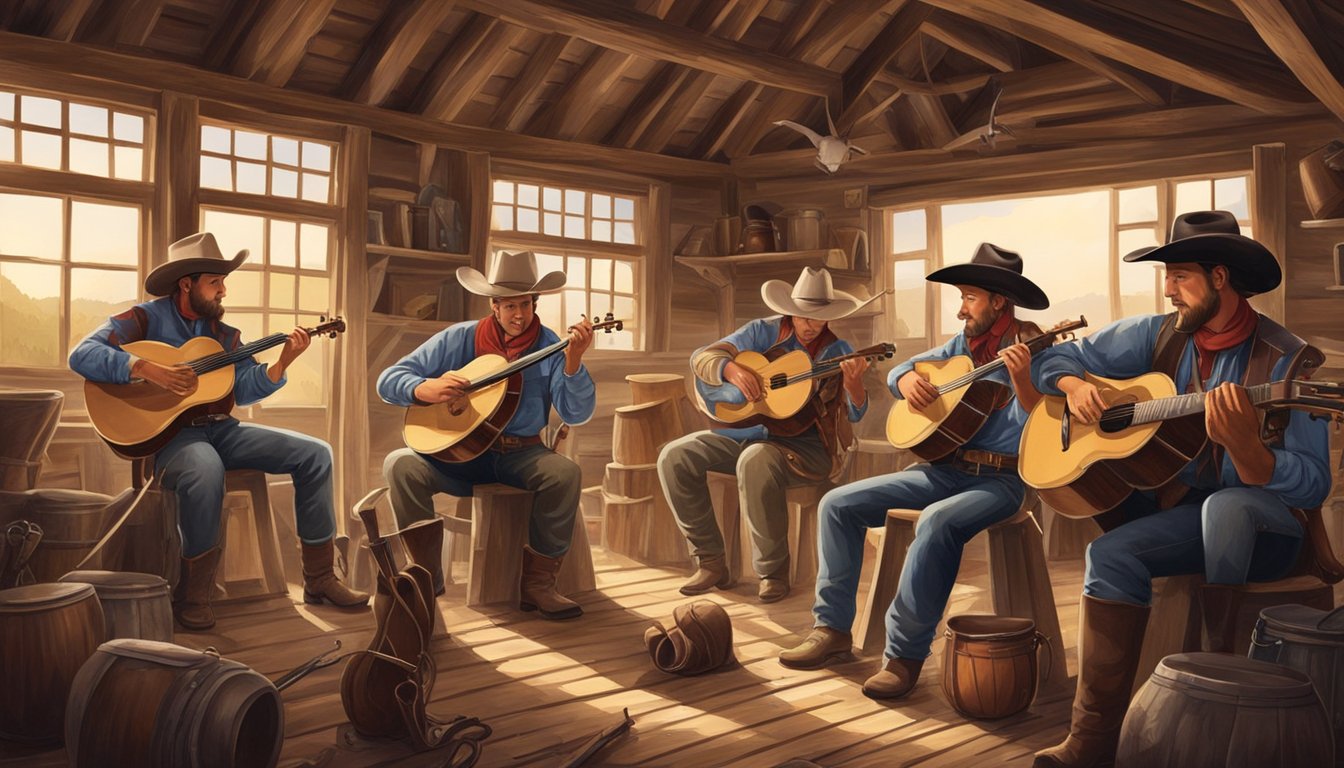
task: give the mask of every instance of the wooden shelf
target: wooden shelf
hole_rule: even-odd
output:
[[[1331,219],[1322,219],[1304,220],[1300,222],[1300,227],[1308,229],[1344,228],[1344,218],[1335,218]]]
[[[826,267],[834,273],[838,271],[849,272],[846,254],[842,249],[832,248],[798,251],[774,252],[725,256],[696,256],[674,255],[676,261],[693,269],[703,278],[715,286],[721,288],[732,284],[738,274],[758,274],[766,272],[779,272],[781,267],[794,268],[805,266]]]
[[[368,255],[393,256],[408,259],[413,259],[438,265],[469,266],[472,258],[468,255],[376,244],[366,244],[366,251]]]
[[[459,321],[453,320],[422,319],[408,316],[390,314],[378,312],[369,312],[367,322],[372,325],[403,326],[411,329],[435,333]]]
[[[1335,292],[1344,291],[1344,285],[1330,285],[1325,286],[1325,290]]]

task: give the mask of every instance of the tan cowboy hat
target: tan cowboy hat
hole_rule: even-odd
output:
[[[189,236],[171,244],[168,249],[168,261],[152,270],[146,278],[144,286],[147,293],[157,296],[165,296],[173,293],[177,280],[184,276],[199,273],[226,275],[238,268],[249,255],[249,249],[241,249],[231,261],[225,259],[212,233],[204,232]]]
[[[762,299],[770,309],[785,315],[824,321],[839,320],[852,314],[880,297],[881,293],[862,301],[852,295],[834,288],[831,275],[825,268],[805,267],[793,286],[781,280],[767,280],[761,287]]]
[[[561,271],[550,272],[539,279],[535,255],[530,251],[513,252],[501,251],[492,264],[488,278],[476,269],[469,267],[458,267],[456,274],[461,285],[473,294],[491,297],[507,297],[538,293],[548,293],[558,291],[566,284],[566,274]]]

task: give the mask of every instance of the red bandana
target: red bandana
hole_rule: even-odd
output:
[[[967,343],[971,352],[973,361],[977,367],[993,360],[997,355],[1003,338],[1012,330],[1015,336],[1016,328],[1015,318],[1012,312],[1004,311],[987,332],[967,339]]]
[[[178,290],[176,297],[176,307],[180,314],[189,322],[199,319],[201,316],[193,311],[188,294]]]
[[[838,339],[828,326],[810,343],[802,344],[811,359],[817,360],[822,350]],[[781,320],[779,332],[776,344],[796,335],[791,316],[784,316]]]
[[[1211,374],[1214,360],[1217,352],[1233,348],[1243,343],[1254,331],[1258,322],[1258,315],[1243,297],[1237,296],[1238,305],[1225,328],[1220,331],[1213,331],[1206,325],[1202,326],[1194,332],[1193,336],[1197,352],[1201,382],[1208,379]]]
[[[534,314],[532,321],[522,333],[514,337],[507,337],[503,328],[495,319],[493,315],[484,318],[478,322],[475,334],[475,344],[476,354],[495,354],[503,356],[509,361],[514,361],[532,347],[538,339],[541,327],[539,316]]]

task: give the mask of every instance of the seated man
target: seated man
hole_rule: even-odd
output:
[[[1060,345],[1042,354],[1034,376],[1042,392],[1066,395],[1069,412],[1084,425],[1096,422],[1107,405],[1097,387],[1083,378],[1085,372],[1112,378],[1130,378],[1156,370],[1168,374],[1183,392],[1204,392],[1204,420],[1209,442],[1172,482],[1152,492],[1137,492],[1097,520],[1106,532],[1089,545],[1080,614],[1079,673],[1069,735],[1060,745],[1037,753],[1034,765],[1056,768],[1109,765],[1114,760],[1149,617],[1153,577],[1202,573],[1210,585],[1234,585],[1275,580],[1287,575],[1298,559],[1305,531],[1291,510],[1319,507],[1331,489],[1327,423],[1296,410],[1282,423],[1282,413],[1267,419],[1270,437],[1262,438],[1261,413],[1251,403],[1244,387],[1293,377],[1320,364],[1321,353],[1251,307],[1245,297],[1271,290],[1282,281],[1278,261],[1262,244],[1241,235],[1233,214],[1207,210],[1177,216],[1168,244],[1129,253],[1124,261],[1154,261],[1166,264],[1165,295],[1175,307],[1174,314],[1128,317],[1099,330],[1080,343]],[[1205,596],[1207,601],[1231,602],[1233,590],[1213,588]],[[1235,613],[1235,605],[1225,604],[1225,614]]]
[[[586,319],[569,329],[570,344],[564,350],[520,371],[524,387],[515,413],[488,450],[470,461],[449,463],[405,448],[389,454],[383,465],[391,503],[400,527],[434,517],[433,497],[437,492],[469,497],[473,485],[498,482],[535,492],[524,553],[520,605],[523,611],[539,610],[544,619],[566,619],[582,615],[582,607],[554,591],[556,576],[571,542],[581,491],[580,467],[543,445],[540,432],[546,426],[552,404],[566,423],[577,425],[590,420],[595,408],[595,386],[581,358],[592,342],[592,323]],[[566,274],[554,271],[538,279],[535,255],[525,252],[500,252],[488,279],[474,268],[460,267],[456,277],[472,293],[491,298],[491,314],[483,319],[458,323],[440,332],[378,376],[377,390],[384,401],[401,406],[453,403],[463,396],[467,380],[454,372],[481,354],[497,354],[511,361],[559,341],[558,334],[542,325],[535,308],[540,295],[562,290]],[[434,577],[437,594],[444,592],[442,569],[436,565]],[[440,563],[437,553],[419,553],[416,561]]]
[[[1039,310],[1049,306],[1045,294],[1023,274],[1020,255],[987,243],[981,244],[970,263],[946,267],[929,274],[926,280],[956,285],[961,294],[960,318],[965,328],[944,345],[911,358],[891,371],[887,384],[896,397],[906,399],[916,412],[929,407],[938,397],[937,388],[913,368],[916,362],[968,355],[977,367],[1003,356],[1007,370],[995,370],[988,378],[1011,385],[1017,396],[1008,398],[965,445],[944,459],[891,474],[869,478],[832,490],[822,499],[819,510],[819,571],[814,608],[815,627],[802,644],[779,653],[780,663],[794,668],[815,668],[849,652],[866,528],[884,526],[888,508],[923,510],[900,577],[898,591],[886,617],[887,637],[884,667],[865,682],[863,692],[871,698],[902,698],[914,687],[953,586],[964,546],[975,534],[1017,513],[1026,491],[1015,470],[1018,444],[1027,411],[1039,397],[1029,379],[1030,352],[1021,341],[1041,333],[1034,324],[1015,319],[1015,306]]]
[[[229,415],[235,401],[243,406],[261,400],[286,384],[285,370],[311,343],[303,328],[294,329],[274,365],[262,365],[250,356],[234,364],[235,376],[232,394],[182,429],[156,454],[155,469],[163,488],[176,494],[182,545],[181,569],[172,608],[177,622],[189,630],[207,630],[215,624],[210,602],[221,552],[218,546],[226,470],[251,469],[291,476],[295,491],[295,515],[302,551],[305,602],[350,607],[364,606],[369,596],[342,586],[333,572],[334,521],[331,448],[324,442],[295,432],[240,422]],[[195,390],[197,375],[187,365],[166,366],[132,356],[120,345],[148,339],[177,347],[201,335],[217,340],[226,351],[242,347],[239,330],[222,323],[225,278],[247,258],[247,249],[226,261],[212,233],[200,233],[171,244],[167,262],[154,269],[145,280],[145,292],[161,297],[110,318],[71,351],[70,368],[90,381],[125,384],[137,377],[181,396]]]
[[[689,596],[731,586],[723,541],[710,501],[706,472],[717,471],[737,474],[741,508],[747,512],[753,551],[753,568],[760,578],[759,597],[765,603],[781,600],[789,592],[786,493],[788,485],[819,482],[843,469],[843,456],[853,438],[847,422],[860,420],[868,405],[861,377],[869,364],[864,358],[842,362],[843,386],[833,378],[822,382],[794,424],[700,431],[667,443],[658,458],[658,474],[666,497],[698,563],[698,570],[680,591]],[[780,280],[767,281],[760,290],[765,304],[781,315],[750,322],[727,337],[694,353],[690,364],[703,390],[726,401],[745,397],[755,402],[764,396],[760,377],[732,360],[739,352],[752,351],[771,356],[803,349],[816,362],[853,352],[851,345],[832,334],[827,322],[847,317],[878,297],[862,302],[835,288],[826,269],[805,268],[793,287]]]

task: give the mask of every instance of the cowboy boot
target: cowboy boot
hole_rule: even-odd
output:
[[[210,601],[214,588],[214,578],[222,550],[216,546],[192,558],[182,557],[178,582],[173,596],[172,609],[174,617],[181,626],[190,631],[205,631],[216,625]]]
[[[911,691],[917,682],[924,661],[897,657],[886,659],[883,668],[867,679],[862,687],[862,693],[870,698],[877,699],[894,699],[903,697]]]
[[[1207,638],[1207,651],[1236,653],[1237,639],[1235,635],[1238,615],[1245,593],[1242,585],[1206,584],[1199,588],[1199,599],[1204,627]],[[1245,648],[1240,652],[1245,653]]]
[[[832,659],[843,658],[850,655],[853,642],[850,632],[838,630],[822,625],[814,628],[799,646],[781,651],[778,656],[780,663],[784,666],[797,669],[815,669],[823,666]]]
[[[333,571],[334,547],[332,540],[317,544],[303,543],[301,548],[304,583],[304,603],[319,604],[328,602],[337,607],[352,608],[366,605],[369,598],[367,593],[351,590],[340,582]]]
[[[703,594],[708,592],[715,588],[724,589],[730,588],[735,584],[731,578],[725,554],[697,556],[698,568],[692,576],[679,590],[683,595],[692,596]]]
[[[431,573],[434,593],[436,597],[445,594],[445,580],[442,566],[443,526],[441,521],[437,519],[418,522],[410,525],[398,532],[411,562],[423,567]]]
[[[784,599],[790,592],[789,577],[790,563],[787,557],[783,563],[770,574],[761,577],[758,586],[758,599],[763,603],[772,603]]]
[[[547,557],[536,552],[528,546],[524,546],[523,564],[520,586],[520,609],[524,611],[539,610],[544,619],[555,620],[573,618],[582,615],[583,611],[581,606],[559,594],[555,590],[556,578],[562,562],[562,557]]]
[[[1085,595],[1082,597],[1079,646],[1080,667],[1069,735],[1062,744],[1035,753],[1034,768],[1089,768],[1113,765],[1121,728],[1128,706],[1150,611],[1148,606],[1104,600]]]

